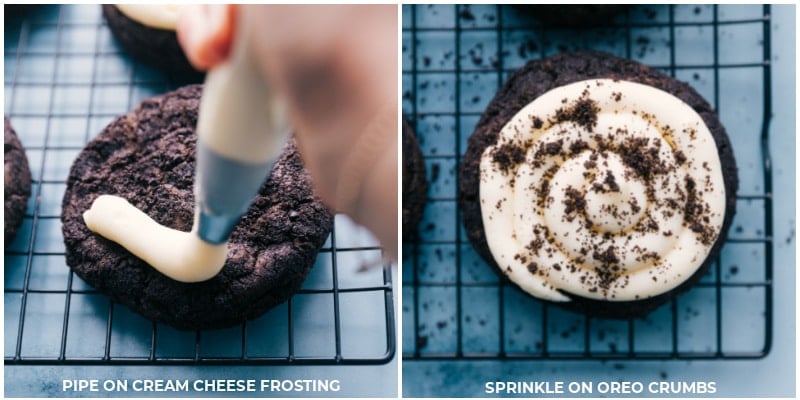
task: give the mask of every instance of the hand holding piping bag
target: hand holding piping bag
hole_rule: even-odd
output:
[[[251,56],[269,88],[284,100],[304,161],[310,172],[317,191],[328,205],[370,229],[378,238],[391,258],[397,258],[397,88],[396,7],[392,5],[279,5],[253,6],[215,5],[211,6],[189,6],[182,14],[178,27],[179,38],[191,62],[198,68],[213,69],[228,60],[239,36],[246,35]],[[247,26],[240,26],[242,14],[249,19]]]
[[[211,70],[207,75],[200,105],[197,125],[198,141],[197,149],[196,208],[196,220],[194,230],[203,241],[215,245],[224,243],[248,208],[286,143],[289,133],[285,110],[280,99],[267,83],[261,74],[252,49],[252,36],[248,35],[249,28],[254,22],[251,16],[241,12],[236,18],[236,41],[231,45],[230,55]]]

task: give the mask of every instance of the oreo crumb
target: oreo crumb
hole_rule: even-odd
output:
[[[459,13],[460,18],[461,18],[467,21],[474,21],[475,17],[469,9],[465,7],[466,8],[462,8],[462,9]]]
[[[584,97],[577,100],[567,108],[560,108],[555,111],[555,122],[557,123],[570,121],[575,123],[587,130],[587,131],[592,132],[594,127],[597,125],[597,114],[600,110],[599,106],[593,100]]]
[[[524,160],[525,156],[524,150],[513,144],[507,144],[497,148],[494,152],[493,157],[493,161],[500,167],[503,172],[507,173],[512,170]]]
[[[431,166],[431,173],[430,182],[436,182],[438,179],[440,172],[440,167],[439,163],[432,163]]]
[[[564,211],[567,216],[568,221],[572,221],[575,217],[570,215],[585,209],[586,204],[585,199],[582,192],[570,186],[565,189],[565,197],[563,203],[565,206]]]

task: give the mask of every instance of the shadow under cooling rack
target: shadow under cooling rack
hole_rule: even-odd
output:
[[[116,116],[125,113],[143,99],[178,87],[181,81],[131,61],[115,44],[101,16],[99,5],[5,7],[5,111],[26,149],[34,184],[23,224],[13,242],[6,244],[4,255],[4,340],[6,365],[184,365],[193,364],[238,365],[330,365],[385,364],[396,354],[392,274],[391,265],[361,270],[381,260],[382,250],[369,233],[338,214],[333,229],[301,291],[288,301],[256,319],[226,330],[182,331],[146,320],[126,307],[114,303],[74,276],[65,263],[60,217],[66,176],[74,158],[87,142]]]
[[[417,241],[403,244],[403,358],[408,359],[735,359],[764,357],[770,351],[772,338],[772,278],[773,258],[772,195],[768,129],[771,114],[770,49],[770,6],[703,5],[633,6],[603,27],[573,29],[543,26],[511,6],[483,5],[403,5],[403,110],[415,129],[426,163],[429,187],[428,200]],[[457,201],[459,164],[467,141],[483,110],[510,73],[531,60],[582,47],[601,50],[655,67],[691,85],[714,106],[732,141],[739,170],[740,189],[737,198],[737,213],[720,256],[696,287],[642,319],[627,321],[598,319],[572,313],[536,300],[497,277],[474,251],[463,230]]]

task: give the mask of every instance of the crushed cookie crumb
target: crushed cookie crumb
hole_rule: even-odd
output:
[[[565,190],[565,197],[563,201],[564,207],[565,205],[564,211],[567,215],[570,222],[574,219],[574,215],[570,215],[585,209],[586,203],[583,195],[581,191],[576,189],[569,185]]]
[[[563,145],[563,138],[554,142],[542,143],[539,148],[539,149],[535,155],[537,158],[544,155],[547,156],[552,156],[561,154],[561,150]]]
[[[710,207],[701,200],[697,190],[696,182],[688,175],[684,177],[685,200],[683,214],[683,220],[685,225],[696,234],[701,243],[705,245],[711,245],[713,240],[714,232],[714,228],[708,224],[708,216],[703,214]]]
[[[675,159],[678,165],[683,165],[687,160],[687,158],[684,153],[680,150],[675,150],[674,155]]]
[[[620,188],[612,171],[608,170],[604,179],[602,183],[594,183],[592,186],[592,190],[597,193],[616,193],[620,192]]]
[[[591,132],[597,124],[597,115],[600,109],[596,102],[584,96],[567,107],[557,109],[555,113],[555,122],[557,123],[571,121]]]
[[[505,174],[512,170],[524,160],[525,156],[525,150],[516,145],[512,144],[505,144],[495,149],[493,155],[493,160]]]
[[[538,266],[536,263],[532,262],[527,265],[527,267],[528,271],[532,274],[537,274],[538,270]]]
[[[659,152],[659,148],[660,142],[655,142],[655,146],[649,146],[649,138],[632,138],[622,143],[618,151],[622,158],[623,162],[640,176],[643,180],[648,181],[657,175],[661,175],[669,172],[670,170],[666,164],[660,159]]]

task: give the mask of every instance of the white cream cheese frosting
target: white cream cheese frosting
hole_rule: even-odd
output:
[[[210,279],[219,273],[223,266],[227,255],[227,243],[213,245],[201,240],[195,232],[184,232],[163,226],[135,207],[123,198],[111,195],[101,195],[95,199],[90,208],[83,215],[84,221],[90,230],[121,245],[159,271],[173,279],[184,282],[198,282]]]
[[[725,212],[726,202],[722,171],[714,139],[700,116],[689,106],[673,95],[652,87],[632,82],[598,79],[574,83],[548,91],[519,111],[502,129],[495,144],[484,149],[480,165],[480,198],[485,237],[496,263],[512,281],[533,296],[552,301],[571,301],[567,294],[612,301],[629,301],[653,297],[673,289],[690,277],[703,263],[720,232]]]
[[[176,30],[178,17],[182,6],[177,4],[116,4],[117,9],[129,18],[151,28],[167,30]]]

